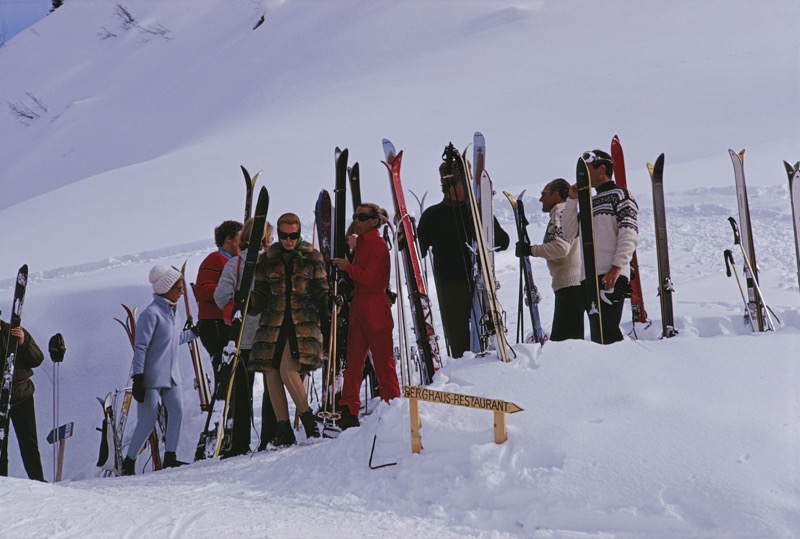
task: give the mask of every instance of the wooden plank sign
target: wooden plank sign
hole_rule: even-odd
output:
[[[412,451],[419,454],[422,449],[420,430],[421,424],[419,413],[418,401],[431,402],[492,411],[494,415],[494,435],[495,443],[502,444],[507,440],[507,431],[505,414],[515,413],[524,410],[516,404],[498,399],[487,398],[440,391],[414,386],[404,386],[404,397],[409,399]]]

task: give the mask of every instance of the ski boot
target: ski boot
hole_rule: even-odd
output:
[[[303,425],[307,439],[317,438],[321,437],[317,426],[316,419],[311,409],[310,408],[304,412],[300,414],[300,419]]]
[[[136,460],[125,457],[122,463],[121,470],[121,476],[131,476],[135,475],[135,466]]]
[[[288,447],[296,444],[296,439],[290,423],[289,421],[279,421],[277,424],[277,432],[270,442],[270,445],[274,448],[279,448]]]
[[[164,457],[163,468],[173,468],[189,464],[186,462],[178,461],[175,452],[166,451]]]
[[[341,416],[337,423],[337,424],[343,431],[349,428],[354,427],[359,427],[360,423],[357,415],[353,415],[350,410],[346,405],[341,408]]]

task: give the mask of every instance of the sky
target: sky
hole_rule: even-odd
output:
[[[75,433],[66,443],[62,483],[37,485],[26,480],[12,434],[9,479],[0,479],[4,534],[10,537],[227,536],[439,537],[791,537],[800,534],[798,414],[796,348],[800,326],[800,302],[788,186],[782,162],[800,160],[800,132],[792,115],[800,98],[799,46],[792,37],[799,6],[790,0],[647,3],[585,0],[510,2],[319,2],[232,0],[226,3],[142,1],[125,5],[136,23],[125,30],[115,2],[74,0],[12,37],[0,48],[1,94],[8,111],[0,116],[0,229],[0,310],[10,312],[14,273],[25,262],[32,272],[22,322],[41,346],[60,331],[68,352],[59,373],[59,422],[75,421]],[[508,442],[494,445],[489,412],[421,403],[423,453],[411,454],[408,399],[371,403],[360,427],[332,440],[295,448],[126,478],[102,478],[96,464],[102,410],[96,399],[126,385],[131,356],[127,337],[114,319],[125,315],[120,303],[142,309],[152,300],[146,274],[154,264],[186,264],[190,281],[213,246],[213,227],[226,219],[241,219],[244,193],[239,165],[258,172],[271,194],[270,220],[285,211],[297,212],[308,230],[319,189],[333,190],[335,146],[346,147],[361,169],[363,198],[392,206],[380,140],[388,137],[403,154],[403,184],[432,204],[439,199],[437,168],[447,142],[466,149],[475,130],[485,135],[497,217],[509,233],[514,229],[504,191],[525,194],[532,241],[542,238],[547,220],[536,200],[543,185],[557,176],[573,181],[576,160],[585,149],[607,148],[616,133],[624,145],[629,187],[639,205],[641,275],[651,326],[632,326],[627,308],[622,329],[638,337],[605,348],[581,341],[513,346],[517,357],[505,365],[492,355],[447,361],[430,388],[515,402],[525,410],[508,416]],[[722,251],[735,247],[726,217],[736,215],[737,201],[728,149],[743,149],[763,295],[782,322],[774,333],[754,334],[742,321],[742,299],[734,279],[726,277]],[[661,340],[652,205],[646,166],[662,152],[678,337]],[[54,367],[49,359],[35,373],[38,430],[46,479],[53,479],[53,455],[44,438],[53,426]],[[184,422],[177,457],[190,461],[203,420],[184,351]],[[511,252],[497,253],[496,270],[513,344],[517,326],[518,262]],[[533,259],[545,331],[551,326],[553,296],[545,263]],[[32,119],[13,114],[12,104],[32,110]],[[368,464],[374,439],[373,463],[397,463],[372,471]]]

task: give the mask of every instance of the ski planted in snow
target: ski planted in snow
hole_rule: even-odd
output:
[[[636,322],[647,324],[650,322],[645,309],[641,283],[639,276],[639,269],[637,253],[634,251],[630,264],[631,270],[629,282],[631,286],[631,296],[632,322],[634,326],[634,332]],[[616,184],[620,187],[627,189],[626,171],[623,150],[618,136],[616,135],[612,138],[611,149],[611,154],[614,167],[614,172],[616,176]]]
[[[388,171],[395,211],[395,222],[398,229],[398,236],[402,231],[403,239],[397,246],[402,255],[406,279],[406,285],[411,308],[417,348],[421,361],[420,377],[423,385],[430,384],[436,371],[442,367],[441,362],[438,341],[433,322],[433,309],[428,293],[420,262],[419,249],[412,220],[408,212],[400,174],[403,152],[397,152],[391,141],[383,138],[384,164]],[[411,355],[411,350],[406,350],[407,354]],[[398,294],[402,293],[398,288]]]
[[[350,283],[345,273],[329,263],[329,286],[333,299],[331,306],[327,356],[323,360],[323,400],[321,409],[316,413],[323,423],[323,435],[327,437],[335,437],[340,430],[336,423],[340,416],[337,408],[345,366],[349,311],[347,299],[349,295]],[[334,203],[331,209],[329,196],[327,205],[330,209],[331,218],[327,223],[328,231],[322,231],[320,235],[331,236],[331,242],[328,257],[322,253],[328,263],[333,258],[346,258],[346,205],[349,150],[335,147],[335,172]],[[323,215],[320,220],[325,222],[327,218]]]
[[[751,316],[756,322],[758,331],[764,331],[764,301],[759,297],[758,284],[758,271],[751,225],[748,199],[743,164],[745,149],[738,153],[729,149],[729,153],[733,166],[735,179],[740,227],[738,229],[743,255],[746,259],[744,267],[749,299],[748,304],[751,311]]]
[[[121,475],[121,468],[123,457],[122,449],[125,429],[132,400],[132,389],[129,385],[108,393],[104,399],[97,397],[103,409],[104,416],[102,428],[96,429],[102,433],[100,451],[97,466],[103,470],[103,476]],[[164,441],[166,433],[166,410],[163,404],[159,403],[157,415],[157,423],[147,440],[147,446],[150,450],[151,459],[153,470],[158,472],[162,467],[162,462],[159,446],[159,440]],[[130,308],[123,304],[122,306],[126,313],[125,321],[115,318],[126,332],[132,351],[135,345],[136,329],[136,307]],[[132,363],[127,380],[131,380],[133,373]],[[122,403],[118,402],[122,396]]]
[[[212,397],[211,397],[210,380],[206,373],[200,352],[200,349],[196,339],[188,342],[188,346],[195,375],[194,385],[198,392],[201,412],[206,412],[210,409]],[[189,299],[188,294],[183,294],[186,319],[185,329],[189,329],[194,325],[194,321]],[[185,283],[186,281],[185,276],[186,262],[184,262],[181,268],[181,272]]]
[[[590,322],[596,324],[599,329],[600,344],[605,344],[603,333],[602,316],[600,309],[600,289],[597,271],[594,243],[593,216],[593,207],[588,167],[584,160],[579,158],[577,163],[576,178],[578,194],[580,234],[581,239],[585,278],[584,285],[586,296],[586,307]]]
[[[798,284],[800,287],[800,163],[793,166],[789,163],[784,161],[789,183],[789,191],[792,214],[795,243]]]
[[[497,289],[490,260],[489,247],[486,242],[480,212],[475,195],[470,171],[466,165],[466,158],[450,143],[445,149],[442,158],[451,165],[456,161],[464,172],[465,193],[467,199],[473,235],[473,244],[472,248],[477,258],[477,264],[480,272],[478,277],[482,280],[483,288],[477,282],[475,287],[483,290],[483,296],[482,301],[486,308],[477,327],[472,330],[480,333],[481,343],[481,348],[484,352],[490,348],[489,341],[493,340],[495,349],[502,362],[509,362],[509,347],[506,334],[505,314],[497,296]]]
[[[28,280],[28,264],[21,266],[17,274],[11,316],[6,337],[6,348],[3,352],[3,362],[1,366],[2,378],[0,388],[0,444],[7,444],[7,438],[9,431],[11,404],[11,397],[16,356],[18,349],[18,339],[11,334],[11,330],[20,326],[22,309]]]
[[[662,152],[656,160],[654,165],[649,163],[647,165],[652,185],[656,242],[656,248],[659,284],[658,293],[660,301],[662,320],[662,337],[667,338],[671,337],[678,333],[674,325],[673,303],[672,296],[674,289],[671,279],[669,260],[663,182],[664,155]]]
[[[522,256],[520,260],[520,290],[518,310],[518,320],[517,343],[525,341],[524,328],[523,303],[528,307],[533,331],[533,341],[542,345],[546,342],[547,337],[542,327],[538,307],[541,297],[533,277],[531,262],[529,256]],[[504,191],[504,195],[508,198],[513,210],[518,240],[528,246],[529,252],[531,243],[527,230],[528,221],[525,213],[523,199],[525,190],[516,198],[508,192]]]
[[[248,244],[248,248],[239,288],[234,295],[234,304],[232,316],[232,328],[238,332],[235,340],[233,349],[226,352],[227,360],[230,365],[230,374],[227,383],[222,414],[214,432],[209,432],[210,418],[214,411],[213,403],[208,417],[205,430],[202,434],[196,450],[196,458],[202,446],[206,456],[218,457],[221,451],[229,451],[232,444],[231,438],[233,423],[231,404],[235,378],[240,354],[242,338],[247,315],[255,269],[266,224],[266,219],[269,206],[269,195],[266,187],[262,186],[257,201],[252,230]],[[215,391],[213,402],[220,391]]]

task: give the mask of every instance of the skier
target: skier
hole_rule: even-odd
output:
[[[246,319],[239,350],[239,361],[233,389],[234,393],[233,399],[234,417],[232,436],[232,448],[222,458],[246,454],[250,452],[250,428],[252,412],[252,391],[256,373],[250,364],[249,359],[253,339],[259,324],[260,315],[248,315]],[[253,226],[254,218],[250,218],[244,224],[240,234],[239,243],[240,253],[228,261],[223,269],[218,285],[214,292],[214,298],[218,307],[226,311],[226,306],[231,305],[235,294],[239,287],[246,260],[248,244]],[[264,380],[264,391],[262,401],[262,427],[261,440],[258,450],[264,450],[268,442],[274,437],[276,430],[276,419],[269,396],[266,379],[262,372]],[[273,226],[266,221],[260,248],[261,252],[271,244],[273,237]],[[238,338],[238,329],[234,327],[232,338]]]
[[[581,283],[581,261],[579,244],[574,236],[565,237],[562,226],[562,215],[569,192],[570,185],[565,179],[559,178],[550,182],[544,187],[539,200],[542,205],[542,211],[550,215],[543,242],[537,245],[529,245],[517,241],[515,253],[517,257],[526,256],[540,257],[545,259],[552,278],[552,287],[555,293],[555,303],[550,341],[562,341],[568,339],[584,339],[584,293]]]
[[[299,414],[307,438],[316,438],[320,436],[301,376],[321,367],[323,351],[321,323],[328,313],[328,283],[322,254],[301,238],[301,225],[299,217],[292,213],[285,213],[277,220],[279,241],[270,246],[259,258],[255,273],[248,314],[262,314],[249,357],[251,368],[266,372],[269,395],[277,418],[276,433],[270,442],[273,447],[286,447],[297,443],[289,419],[289,412],[285,389],[289,392]]]
[[[9,330],[12,338],[17,338],[18,344],[11,393],[11,405],[9,416],[15,431],[24,467],[30,479],[45,482],[38,444],[34,402],[33,370],[43,362],[44,355],[28,331],[19,326],[11,330],[8,323],[0,320],[0,353],[7,349]],[[0,449],[0,476],[8,476],[8,436],[6,436]]]
[[[598,282],[601,288],[600,317],[602,321],[602,343],[607,344],[624,340],[620,325],[625,297],[630,297],[630,262],[638,242],[637,203],[627,190],[616,185],[612,179],[614,164],[609,154],[601,150],[594,150],[583,153],[582,158],[588,167],[590,184],[596,191],[592,198],[594,233],[594,247]],[[579,231],[578,216],[578,191],[577,184],[571,186],[562,216],[562,224],[565,237],[576,237]],[[590,331],[592,341],[601,343],[601,329],[596,316],[590,316]],[[593,278],[584,274],[586,267],[582,265],[582,279]]]
[[[153,288],[153,300],[138,317],[134,348],[132,375],[133,383],[132,394],[137,403],[137,423],[132,436],[126,457],[122,464],[122,475],[134,475],[136,457],[156,423],[159,399],[167,409],[166,446],[163,467],[170,468],[187,464],[177,460],[176,455],[183,414],[181,379],[178,361],[178,350],[180,346],[196,338],[198,333],[197,328],[180,329],[176,320],[176,306],[179,299],[184,293],[184,282],[181,272],[176,268],[157,265],[150,270],[149,280]]]
[[[474,234],[465,193],[465,172],[456,166],[451,169],[445,161],[439,169],[444,197],[442,202],[431,206],[422,213],[417,228],[417,235],[421,256],[426,257],[429,247],[433,252],[433,272],[436,284],[443,327],[451,358],[463,357],[463,352],[470,349],[470,315],[473,304],[474,281],[471,248]],[[495,249],[501,251],[508,248],[511,239],[494,218]]]
[[[231,339],[230,326],[226,325],[223,318],[223,310],[218,307],[214,299],[214,291],[218,284],[223,269],[227,261],[239,254],[239,236],[243,225],[237,221],[225,221],[214,229],[215,243],[218,249],[207,256],[199,266],[194,292],[195,297],[198,303],[198,327],[200,331],[200,339],[212,359],[212,363],[215,376],[215,386],[218,390],[226,386],[226,376],[222,376],[223,380],[216,379],[222,360],[222,355],[226,345]]]
[[[347,273],[354,283],[350,308],[346,366],[341,399],[341,417],[338,423],[342,430],[359,425],[360,391],[367,351],[371,351],[378,382],[381,399],[387,401],[400,396],[400,389],[395,366],[393,338],[392,334],[394,325],[391,310],[391,302],[386,292],[389,284],[391,266],[388,246],[377,230],[381,222],[386,220],[386,211],[373,203],[361,203],[354,214],[354,234],[348,237],[348,243],[356,252],[352,263],[345,258],[333,258],[332,263],[339,269]]]

